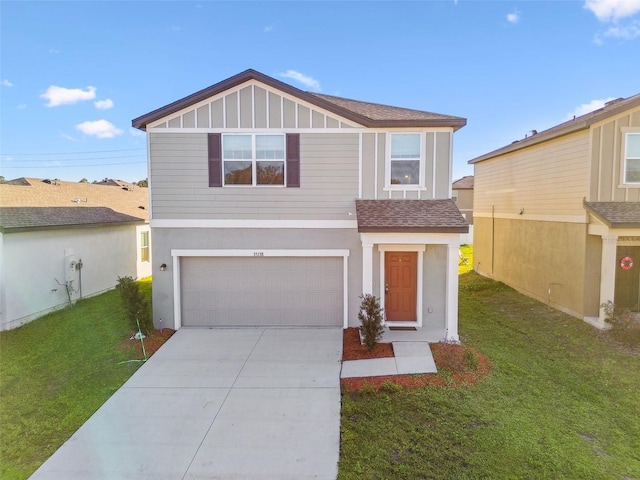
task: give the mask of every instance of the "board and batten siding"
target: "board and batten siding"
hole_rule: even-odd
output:
[[[315,106],[278,92],[256,82],[247,82],[241,86],[227,91],[179,111],[169,117],[150,124],[147,129],[178,128],[222,128],[235,129],[272,128],[276,129],[287,128],[350,128],[356,126],[354,123]]]
[[[407,186],[406,191],[400,186],[395,186],[392,190],[386,186],[386,165],[389,153],[387,144],[390,132],[362,133],[362,199],[442,199],[450,198],[451,167],[451,132],[419,131],[423,137],[423,147],[425,178],[424,188],[418,190],[413,186]]]
[[[587,131],[582,131],[537,145],[474,164],[474,216],[491,216],[493,212],[496,216],[517,215],[522,210],[524,215],[572,215],[585,215],[583,200],[587,193],[589,176],[588,167],[589,136]]]
[[[638,185],[629,186],[624,184],[624,155],[625,129],[633,129],[640,132],[640,107],[621,115],[592,126],[591,131],[591,165],[592,173],[587,200],[603,202],[610,201],[640,201],[640,189]]]
[[[309,133],[300,135],[300,188],[232,186],[213,188],[208,186],[207,133],[161,133],[156,131],[149,134],[150,156],[151,160],[150,175],[153,190],[151,211],[154,219],[279,219],[352,220],[354,211],[354,199],[358,197],[359,153],[359,133]]]

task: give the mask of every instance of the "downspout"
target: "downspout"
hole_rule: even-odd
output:
[[[491,274],[493,278],[494,272],[494,263],[495,241],[495,205],[492,205],[492,226],[491,247]]]

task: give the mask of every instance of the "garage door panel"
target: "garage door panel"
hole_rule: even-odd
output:
[[[181,260],[181,287],[182,321],[183,325],[200,326],[301,325],[343,325],[343,261],[340,257],[184,257]]]

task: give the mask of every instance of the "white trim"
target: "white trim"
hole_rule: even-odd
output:
[[[360,233],[362,243],[369,243],[383,246],[388,245],[393,249],[399,248],[400,245],[417,245],[423,248],[426,245],[459,245],[460,233]]]
[[[181,309],[180,258],[185,257],[254,257],[258,258],[265,257],[332,257],[343,258],[343,327],[345,330],[348,326],[348,283],[349,278],[348,265],[348,258],[351,252],[347,249],[321,249],[317,250],[307,249],[294,250],[284,249],[172,249],[171,254],[173,261],[173,286],[174,308],[174,323],[176,331],[182,326]]]
[[[147,129],[147,133],[179,133],[190,134],[223,133],[261,134],[296,133],[300,133],[300,130],[305,133],[347,134],[355,134],[361,132],[368,132],[368,130],[363,128],[308,128],[301,129],[297,127],[265,128],[242,128],[238,127],[210,128],[159,128]]]
[[[351,252],[347,249],[320,249],[316,250],[312,249],[171,249],[171,256],[188,257],[348,257]]]
[[[386,252],[391,252],[395,251],[402,252],[417,252],[416,287],[416,321],[385,321],[386,324],[397,326],[413,326],[422,327],[423,321],[422,313],[423,307],[423,299],[424,293],[423,289],[424,261],[424,257],[425,245],[378,245],[380,257],[380,271],[379,294],[381,308],[385,309],[385,291],[386,279],[385,275],[386,259]]]
[[[424,130],[412,131],[397,131],[389,131],[385,138],[385,175],[384,190],[394,191],[397,190],[414,190],[425,189],[425,167],[426,163],[425,154],[425,143],[426,133]],[[406,159],[409,161],[419,160],[418,184],[405,184],[397,185],[391,184],[390,172],[391,168],[391,155],[392,139],[394,135],[411,134],[418,135],[420,144],[419,145],[420,159]],[[397,160],[402,162],[402,159]]]
[[[357,220],[271,220],[247,219],[151,219],[150,224],[152,228],[246,228],[253,229],[260,228],[283,229],[357,229]]]

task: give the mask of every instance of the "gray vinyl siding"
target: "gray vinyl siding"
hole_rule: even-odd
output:
[[[211,103],[211,128],[222,128],[224,125],[224,108],[223,103],[225,99],[221,98],[212,102]]]
[[[303,219],[326,220],[352,220],[354,201],[358,196],[359,134],[301,134],[300,141],[301,163],[301,188],[269,187],[232,187],[212,188],[208,186],[207,134],[165,133],[150,133],[151,181],[153,186],[152,209],[154,219]]]
[[[197,124],[199,128],[209,128],[210,126],[209,109],[209,105],[205,105],[197,109]]]
[[[283,125],[284,128],[295,128],[296,124],[296,104],[292,101],[284,98],[283,103],[283,109],[284,107],[283,116],[284,120]]]
[[[253,124],[253,95],[251,87],[247,87],[240,90],[240,128],[252,128]]]
[[[255,121],[255,128],[267,128],[267,91],[259,87],[255,87],[254,94]]]
[[[238,128],[238,118],[239,114],[237,106],[238,106],[238,93],[236,92],[231,94],[230,94],[225,97],[225,111],[226,117],[225,119],[227,128]]]
[[[375,134],[369,133],[362,134],[362,156],[363,160],[362,165],[362,187],[362,199],[375,199],[375,170],[376,166],[375,157]]]
[[[302,105],[298,105],[298,128],[311,128],[310,119],[310,109],[307,107]]]
[[[451,177],[450,172],[450,134],[445,132],[439,132],[435,134],[436,142],[436,158],[435,187],[434,198],[441,199],[449,198],[450,181]]]

